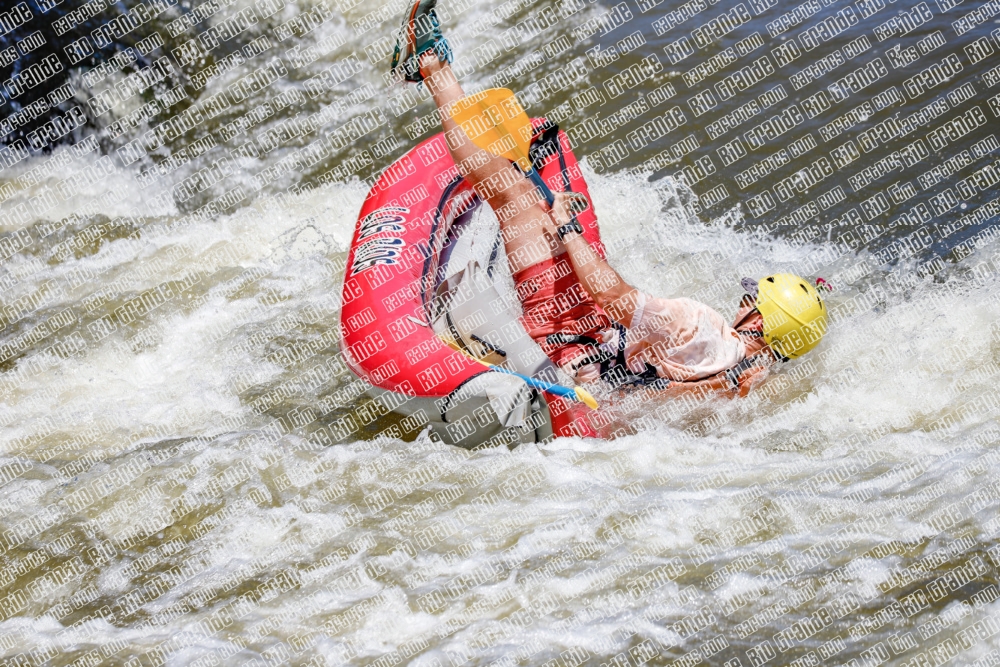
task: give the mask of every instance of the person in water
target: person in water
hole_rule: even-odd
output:
[[[670,393],[711,391],[745,395],[775,361],[797,357],[815,347],[826,330],[826,308],[814,285],[792,274],[776,274],[759,281],[744,279],[742,283],[748,294],[742,298],[733,326],[711,307],[687,298],[660,298],[649,295],[628,284],[588,243],[576,215],[584,195],[559,191],[551,208],[538,194],[533,184],[509,161],[476,147],[447,111],[465,95],[450,66],[452,56],[433,10],[437,0],[415,0],[407,12],[391,66],[399,79],[427,84],[439,111],[449,150],[460,172],[498,215],[508,260],[524,313],[521,323],[552,360],[579,383],[602,379],[614,385],[653,385]],[[575,292],[579,303],[570,308],[553,308],[555,296]],[[494,186],[498,183],[510,184],[503,189]]]

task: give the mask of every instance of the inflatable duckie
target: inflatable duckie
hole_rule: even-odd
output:
[[[341,322],[341,349],[350,371],[371,385],[366,392],[385,408],[412,417],[411,422],[427,423],[443,442],[466,448],[548,441],[554,436],[598,436],[599,414],[580,404],[531,388],[520,378],[490,370],[474,360],[480,359],[547,382],[568,384],[567,379],[529,336],[519,320],[522,311],[512,286],[497,218],[458,171],[441,133],[419,144],[387,168],[370,191],[359,214],[345,268]],[[565,133],[537,118],[531,153],[537,170],[552,190],[589,193]],[[604,257],[604,251],[592,206],[578,215],[586,240]]]

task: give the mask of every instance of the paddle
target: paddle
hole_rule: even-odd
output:
[[[507,369],[476,358],[463,350],[457,343],[441,338],[444,342],[470,359],[492,370],[517,377],[533,388],[558,396],[583,403],[592,409],[598,409],[599,405],[592,395],[581,387],[570,388],[542,381]]]
[[[529,149],[533,131],[531,121],[511,90],[502,88],[486,90],[460,99],[451,106],[450,115],[462,128],[476,146],[492,154],[511,160],[536,186],[551,207],[554,202],[554,195],[538,173],[533,167],[529,155]]]

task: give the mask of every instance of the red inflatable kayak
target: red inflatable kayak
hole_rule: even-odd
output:
[[[545,441],[555,435],[595,436],[593,415],[584,406],[534,391],[518,378],[490,371],[467,354],[549,382],[566,382],[517,320],[520,305],[501,282],[507,265],[495,217],[458,172],[441,133],[416,146],[384,171],[368,195],[360,213],[347,260],[342,295],[341,348],[350,370],[371,386],[366,390],[383,410],[409,415],[406,425],[429,423],[442,440],[463,447]],[[589,193],[564,132],[535,119],[536,168],[553,190]],[[604,256],[592,205],[578,217],[592,246]]]

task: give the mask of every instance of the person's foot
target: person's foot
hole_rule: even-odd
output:
[[[427,52],[434,52],[439,61],[451,62],[452,58],[450,49],[440,30],[440,26],[434,8],[438,0],[414,0],[404,18],[391,63],[392,71],[400,81],[423,82],[420,57]]]

